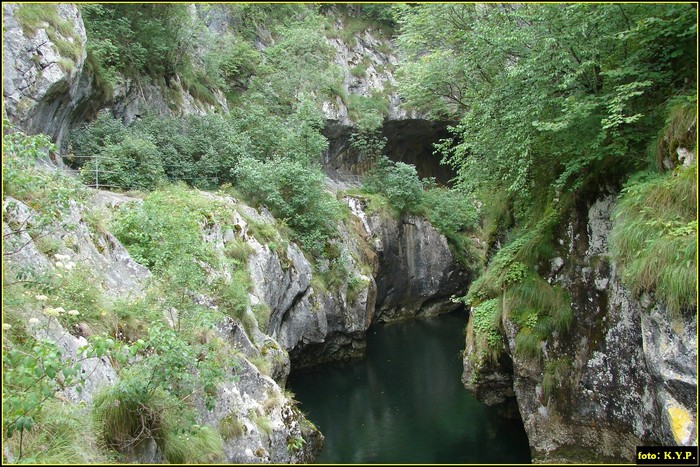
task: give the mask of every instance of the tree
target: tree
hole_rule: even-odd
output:
[[[398,42],[403,60],[400,87],[409,104],[437,115],[458,114],[462,120],[454,129],[457,145],[443,144],[445,159],[457,169],[459,185],[468,191],[501,187],[525,201],[538,190],[553,186],[560,192],[580,188],[586,177],[605,167],[615,166],[625,172],[646,164],[645,149],[649,134],[659,130],[663,118],[658,110],[671,95],[694,89],[696,14],[691,5],[553,4],[422,5],[404,7],[399,16],[402,34]]]

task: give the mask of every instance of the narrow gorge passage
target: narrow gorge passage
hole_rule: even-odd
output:
[[[463,331],[467,319],[465,312],[456,312],[426,320],[412,320],[394,324],[373,326],[367,333],[367,358],[347,363],[326,364],[308,372],[291,374],[288,385],[300,402],[300,408],[325,436],[324,446],[316,463],[527,463],[531,461],[527,438],[521,421],[504,419],[465,390],[460,381]]]

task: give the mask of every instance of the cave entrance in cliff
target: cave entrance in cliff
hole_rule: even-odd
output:
[[[402,120],[391,120],[384,123],[382,130],[382,135],[387,141],[383,151],[391,160],[415,165],[419,177],[426,178],[434,177],[441,185],[449,185],[450,180],[454,178],[456,174],[450,166],[441,164],[441,157],[435,154],[433,145],[443,139],[451,137],[448,127],[457,123],[453,121],[437,121],[421,119],[406,119]],[[329,142],[329,146],[323,158],[323,168],[329,177],[336,180],[358,181],[358,176],[365,174],[367,167],[361,157],[350,145],[350,137],[354,128],[334,121],[328,121],[323,132]]]
[[[467,319],[467,311],[461,310],[428,319],[416,319],[387,324],[373,324],[367,332],[367,353],[364,359],[326,364],[301,372],[293,371],[288,380],[288,386],[296,396],[302,410],[324,435],[325,443],[315,462],[324,464],[343,463],[376,464],[414,463],[423,464],[460,463],[488,464],[495,463],[531,463],[531,458],[527,436],[521,418],[503,419],[495,408],[486,406],[465,389],[460,380],[462,369],[461,349],[465,346],[463,330]]]

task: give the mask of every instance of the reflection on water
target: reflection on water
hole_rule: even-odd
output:
[[[373,327],[368,333],[367,359],[350,363],[327,365],[312,373],[292,375],[289,385],[301,403],[300,408],[325,436],[325,444],[317,463],[530,463],[530,455],[526,436],[521,422],[503,419],[468,393],[460,381],[462,371],[460,351],[463,347],[463,331],[467,316],[461,312],[425,321],[418,320],[398,324]]]

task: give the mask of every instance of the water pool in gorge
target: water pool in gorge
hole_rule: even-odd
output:
[[[494,410],[475,399],[463,386],[460,380],[462,372],[461,351],[464,346],[465,313],[453,313],[436,318],[373,326],[367,333],[367,357],[356,361],[323,365],[311,371],[291,375],[288,385],[300,403],[300,408],[325,436],[324,446],[316,463],[530,463],[531,459],[526,435],[521,420],[509,420],[499,417]]]

